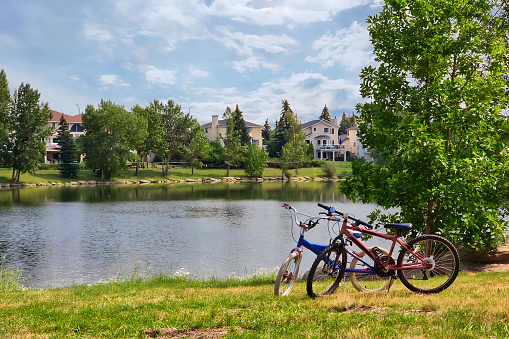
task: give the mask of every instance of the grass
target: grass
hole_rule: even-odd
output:
[[[223,328],[228,333],[228,337],[243,338],[451,338],[504,338],[509,336],[509,273],[461,273],[450,288],[439,294],[421,295],[410,292],[397,280],[389,293],[364,294],[353,290],[350,284],[341,287],[330,297],[313,300],[305,296],[305,283],[299,283],[287,298],[273,296],[274,276],[257,277],[246,280],[219,280],[198,281],[181,278],[160,276],[145,280],[133,279],[123,282],[111,282],[95,285],[43,290],[0,290],[0,338],[150,338],[145,329],[153,329],[176,328],[181,330]]]
[[[161,167],[159,164],[158,168],[148,168],[139,170],[139,175],[135,177],[135,169],[126,170],[122,175],[111,179],[114,180],[130,180],[134,181],[141,180],[148,180],[152,181],[165,180],[169,178],[178,179],[186,179],[188,178],[201,179],[209,177],[216,178],[220,178],[225,177],[227,173],[226,169],[194,169],[194,176],[190,168],[174,168],[170,169],[168,177],[162,176]],[[100,179],[90,170],[80,170],[77,178],[71,179],[61,177],[59,172],[56,168],[54,169],[39,170],[33,175],[27,173],[20,175],[20,182],[30,184],[60,182],[62,183],[80,180],[89,181],[94,180],[96,181]],[[351,174],[351,162],[338,162],[331,163],[335,166],[337,175],[341,177],[347,176]],[[325,175],[320,167],[312,167],[310,168],[303,168],[298,170],[298,176],[307,176],[313,178]],[[12,169],[6,168],[0,168],[0,182],[7,183],[11,182]],[[282,174],[281,169],[273,168],[266,168],[264,172],[264,176],[269,177],[280,177]],[[230,176],[240,177],[245,176],[244,169],[230,169]],[[294,170],[289,170],[291,176],[297,176]]]

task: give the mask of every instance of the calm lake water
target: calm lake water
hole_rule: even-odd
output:
[[[354,204],[338,191],[336,183],[300,183],[208,184],[189,184],[130,186],[48,187],[25,188],[14,190],[0,190],[0,257],[5,257],[3,266],[20,268],[28,279],[27,287],[42,288],[94,283],[114,278],[129,278],[136,274],[144,277],[159,273],[172,274],[182,269],[188,272],[190,277],[224,279],[231,275],[242,276],[277,268],[295,245],[289,212],[280,206],[283,201],[289,202],[301,212],[316,215],[322,210],[315,204],[319,202],[334,205],[338,210],[352,212],[357,218],[365,218],[376,206],[360,203]],[[310,241],[325,243],[329,238],[326,222],[306,234]],[[312,262],[313,255],[306,249],[302,269],[308,269]],[[294,227],[294,236],[298,238],[298,230]]]

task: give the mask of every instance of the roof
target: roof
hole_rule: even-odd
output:
[[[50,122],[59,122],[61,118],[62,114],[63,115],[65,120],[69,123],[82,123],[82,116],[80,115],[71,116],[69,115],[52,110],[51,109],[52,116],[50,120]]]
[[[347,130],[358,130],[358,127],[356,126],[352,126],[354,127],[347,128]]]
[[[302,129],[305,129],[311,127],[320,123],[322,123],[335,127],[340,127],[330,121],[323,119],[319,119],[317,120],[313,120],[302,124]]]
[[[218,122],[217,126],[222,127],[227,127],[227,123],[225,119],[221,120],[218,120]],[[253,127],[261,127],[263,126],[259,125],[246,121],[245,120],[246,127],[250,128]],[[200,126],[203,128],[211,128],[212,126],[212,122],[210,122],[208,123]]]
[[[319,135],[314,138],[316,139],[330,139],[330,135]]]

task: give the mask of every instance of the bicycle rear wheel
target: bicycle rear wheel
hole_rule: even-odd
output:
[[[384,290],[388,290],[392,285],[395,278],[392,276],[385,277],[377,275],[374,270],[374,263],[372,259],[361,250],[359,254],[359,259],[354,256],[349,266],[352,271],[347,272],[349,280],[356,289],[361,292],[370,292]],[[385,257],[389,254],[387,250],[380,248],[379,249]]]
[[[274,290],[275,295],[279,295],[284,296],[288,295],[291,291],[298,276],[301,258],[301,256],[296,252],[292,252],[285,260],[281,266],[277,276],[275,285]]]
[[[410,269],[398,270],[398,276],[403,284],[412,291],[425,294],[436,293],[440,292],[447,288],[453,283],[457,276],[459,271],[459,257],[456,248],[446,239],[437,235],[424,234],[408,242],[408,246],[418,253],[423,256],[428,263],[432,263],[433,267],[429,269]],[[400,266],[420,262],[416,257],[405,249],[402,249],[398,257],[397,265]]]
[[[344,246],[336,243],[334,243],[323,250],[315,260],[310,269],[307,281],[307,294],[312,298],[329,295],[335,291],[344,275],[347,262],[347,255]]]

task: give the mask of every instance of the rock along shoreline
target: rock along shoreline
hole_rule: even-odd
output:
[[[79,186],[102,185],[135,185],[158,184],[196,183],[249,183],[276,182],[308,182],[312,181],[321,182],[336,182],[342,180],[337,177],[328,178],[324,177],[317,177],[313,178],[305,176],[304,177],[296,176],[291,178],[273,177],[261,177],[257,178],[245,177],[224,177],[220,179],[216,178],[190,179],[173,179],[171,178],[163,180],[128,180],[102,181],[87,181],[81,180],[63,183],[59,182],[43,183],[22,183],[16,184],[4,183],[0,183],[0,189],[43,186]]]

